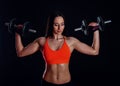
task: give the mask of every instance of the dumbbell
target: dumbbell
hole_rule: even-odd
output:
[[[100,31],[104,31],[104,25],[108,23],[109,23],[113,22],[110,20],[104,21],[102,17],[100,16],[97,17],[97,22],[98,28]],[[84,32],[84,35],[88,35],[88,32],[89,28],[88,30],[89,27],[86,22],[86,20],[82,20],[82,24],[80,28],[73,29],[76,31],[80,31],[79,30]]]
[[[16,18],[14,18],[12,19],[8,22],[4,23],[6,24],[4,25],[8,27],[8,32],[12,34],[14,34],[16,30],[20,30],[20,28],[22,32],[21,33],[22,36],[24,36],[24,34],[29,32],[34,33],[38,32],[34,29],[31,29],[31,25],[29,21],[28,23],[28,21],[23,24],[16,24]]]
[[[102,17],[100,16],[97,17],[97,23],[99,24],[97,24],[99,28],[100,31],[104,31],[104,28],[105,24],[113,22],[110,20],[104,21]]]
[[[85,19],[81,21],[83,22],[82,23],[80,28],[77,28],[73,30],[78,31],[80,30],[81,31],[86,35],[88,34],[88,30],[87,26],[88,28],[87,23]]]

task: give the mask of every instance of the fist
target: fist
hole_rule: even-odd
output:
[[[94,22],[90,22],[88,25],[88,26],[92,26],[93,27],[98,26],[98,23]]]

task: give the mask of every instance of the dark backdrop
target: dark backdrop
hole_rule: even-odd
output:
[[[35,34],[31,33],[23,37],[23,41],[24,45],[26,45],[31,42],[36,38],[40,36],[44,36],[47,18],[50,12],[54,10],[60,10],[65,15],[66,19],[66,29],[67,35],[70,35],[75,37],[86,43],[90,44],[91,42],[91,36],[86,36],[82,33],[80,31],[76,32],[74,30],[75,28],[80,27],[82,19],[86,19],[88,22],[92,21],[96,21],[96,17],[98,16],[102,16],[104,20],[112,20],[112,23],[108,24],[105,25],[105,29],[104,32],[100,32],[101,38],[100,36],[101,41],[100,54],[99,56],[90,56],[84,55],[75,51],[73,53],[70,60],[70,69],[73,82],[77,86],[95,85],[99,85],[100,83],[102,86],[104,81],[106,85],[107,84],[112,84],[113,80],[115,80],[114,84],[119,81],[119,58],[119,29],[118,25],[119,21],[118,15],[119,9],[119,5],[117,2],[104,0],[41,0],[38,1],[34,0],[1,0],[0,3],[0,73],[1,81],[0,79],[1,86],[30,86],[28,85],[36,86],[40,86],[40,80],[42,76],[44,69],[44,61],[40,52],[37,52],[34,54],[21,59],[16,56],[14,41],[14,35],[13,35],[9,33],[7,28],[4,24],[9,21],[13,18],[17,18],[18,21],[22,23],[26,21],[30,21],[32,24],[34,29],[37,30],[37,34]],[[118,77],[118,79],[115,79],[115,77]]]

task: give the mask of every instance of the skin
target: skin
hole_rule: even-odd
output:
[[[43,75],[43,79],[49,82],[56,84],[63,84],[69,82],[71,79],[69,68],[69,63],[53,64],[47,64],[46,62],[46,68]],[[71,53],[74,51],[72,50],[76,50],[81,53],[89,55],[98,55],[99,53],[100,42],[99,37],[99,30],[96,30],[94,33],[93,38],[93,42],[91,46],[88,45],[82,42],[74,37],[65,37],[65,38],[66,42],[69,47]],[[45,37],[40,37],[35,40],[31,43],[25,47],[23,46],[20,35],[17,33],[16,32],[15,38],[15,42],[16,50],[18,57],[22,57],[33,54],[34,53],[39,50],[39,51],[43,52],[43,47],[45,43],[46,39]],[[48,44],[51,49],[55,51],[60,49],[64,41],[63,37],[64,37],[62,34],[64,30],[65,26],[64,23],[64,19],[60,16],[59,16],[54,19],[53,30],[53,37],[50,37],[48,41]],[[88,25],[91,26],[97,26],[97,23],[93,22],[92,22]]]

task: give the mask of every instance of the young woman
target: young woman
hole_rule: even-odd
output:
[[[46,36],[44,37],[40,37],[35,40],[31,43],[29,44],[25,47],[23,46],[20,35],[16,32],[15,35],[15,42],[16,50],[18,57],[22,57],[33,54],[34,53],[39,50],[41,52],[46,63],[45,66],[46,67],[44,72],[42,82],[42,86],[73,86],[75,85],[71,85],[71,77],[69,69],[69,62],[71,54],[74,51],[72,50],[76,50],[81,53],[89,55],[98,55],[99,53],[100,41],[99,34],[99,30],[95,30],[93,34],[93,42],[91,46],[88,45],[82,42],[74,37],[68,37],[63,34],[65,27],[65,19],[62,13],[58,12],[56,12],[49,16],[47,25]],[[92,22],[88,25],[94,27],[98,25],[96,24],[98,23]]]

